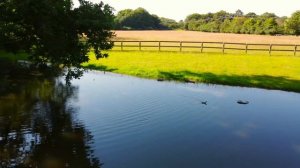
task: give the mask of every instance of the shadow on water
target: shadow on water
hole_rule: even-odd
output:
[[[296,80],[290,79],[287,77],[281,76],[283,77],[277,77],[265,75],[254,75],[250,76],[242,75],[219,75],[211,73],[197,73],[189,71],[184,71],[168,72],[160,71],[159,74],[159,78],[164,78],[162,79],[168,80],[187,81],[185,82],[191,81],[208,83],[217,84],[221,84],[235,86],[258,87],[268,89],[274,89],[290,91],[300,92],[300,80]]]
[[[0,167],[41,167],[50,168],[73,167],[77,168],[88,167],[99,168],[102,164],[93,154],[91,147],[93,140],[93,136],[76,117],[77,111],[76,107],[69,104],[70,100],[76,99],[78,92],[78,87],[65,85],[63,80],[61,81],[54,77],[45,78],[37,75],[24,75],[23,70],[10,66],[13,70],[1,70],[0,77],[0,161]],[[17,70],[22,70],[17,74]],[[10,72],[14,72],[13,76]]]

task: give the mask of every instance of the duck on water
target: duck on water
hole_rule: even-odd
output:
[[[249,101],[238,100],[237,103],[240,104],[249,104]]]

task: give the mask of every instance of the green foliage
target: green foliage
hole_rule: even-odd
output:
[[[285,15],[284,17],[280,17],[276,18],[276,22],[278,26],[277,29],[277,33],[281,34],[285,34],[285,29],[284,24],[287,19],[287,18]]]
[[[246,21],[246,18],[244,17],[236,17],[232,20],[231,25],[231,32],[234,33],[242,33],[243,26],[245,21]]]
[[[197,13],[193,13],[195,14],[192,14],[186,17],[185,23],[186,22],[193,21],[194,20],[198,20],[202,19],[202,15]]]
[[[285,29],[288,34],[291,34],[300,35],[300,11],[296,11],[298,12],[293,13],[291,17],[292,18],[287,19],[285,23]]]
[[[180,29],[183,27],[182,23],[183,25],[182,21],[180,26],[180,23],[176,22],[175,20],[162,17],[161,16],[160,21],[161,25],[165,27],[167,29],[172,29],[172,30],[176,29]]]
[[[160,27],[159,22],[159,18],[156,16],[150,14],[149,12],[142,8],[138,8],[134,10],[128,9],[123,10],[118,13],[115,19],[116,27],[118,29],[134,29],[138,30],[149,29],[157,29]]]
[[[90,48],[94,48],[97,58],[107,57],[107,55],[101,53],[101,50],[110,49],[113,45],[107,41],[114,35],[110,30],[113,25],[113,15],[111,7],[102,3],[94,4],[85,0],[79,0],[80,4],[79,8],[73,8],[71,0],[38,0],[25,0],[21,1],[15,0],[5,0],[0,3],[0,10],[1,14],[0,21],[0,47],[7,51],[13,52],[24,51],[30,55],[29,59],[37,64],[43,65],[50,62],[53,66],[61,66],[70,68],[75,67],[80,68],[81,63],[89,61],[87,54]],[[87,38],[82,43],[85,34]]]
[[[148,11],[142,8],[138,8],[134,10],[131,9],[127,9],[119,11],[115,18],[115,29],[128,30],[157,30],[174,29],[178,29],[182,27],[183,27],[181,22],[181,26],[180,24],[174,20],[166,18],[159,18],[158,16],[150,14]]]
[[[245,17],[250,18],[256,18],[257,16],[257,14],[253,12],[250,12],[246,14]]]
[[[223,23],[221,24],[220,28],[220,32],[224,33],[228,33],[231,32],[231,23],[230,19],[225,19]]]
[[[219,32],[220,30],[221,25],[224,20],[226,20],[226,18],[230,17],[228,12],[222,11],[221,11],[214,14],[210,13],[202,15],[200,14],[194,14],[187,16],[187,18],[185,20],[185,29],[188,30],[198,31],[211,32]]]
[[[243,17],[244,13],[239,9],[235,12],[234,16],[237,17]]]
[[[246,20],[243,25],[242,28],[241,32],[247,34],[254,34],[256,29],[255,24],[256,24],[256,20],[254,18],[250,18]]]
[[[237,10],[235,13],[231,14],[224,11],[220,11],[215,13],[201,14],[195,13],[190,15],[186,17],[185,22],[185,29],[188,30],[198,31],[211,32],[238,33],[251,34],[267,34],[272,35],[280,33],[283,33],[283,24],[286,17],[278,17],[272,13],[265,13],[261,15],[256,15],[255,13],[251,12],[245,15],[241,10]]]
[[[277,23],[275,19],[276,18],[269,18],[265,20],[264,23],[263,27],[264,29],[265,34],[269,34],[272,35],[276,34],[278,27]]]

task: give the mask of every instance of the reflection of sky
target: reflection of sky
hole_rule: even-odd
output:
[[[190,91],[200,93],[208,94],[212,95],[216,97],[223,97],[225,96],[225,92],[221,89],[215,89],[217,90],[210,89],[206,89],[200,86],[201,87],[197,87],[197,85],[194,86],[192,85],[188,86],[182,86],[182,88],[187,90]],[[213,87],[212,85],[211,87]]]
[[[104,163],[109,163],[111,167],[118,167],[121,163],[125,167],[153,167],[152,163],[157,162],[168,167],[175,167],[189,161],[191,167],[201,167],[215,163],[221,162],[225,165],[231,165],[232,163],[249,162],[253,165],[263,163],[274,168],[287,162],[300,165],[299,155],[294,155],[300,141],[299,131],[300,127],[300,94],[288,92],[249,88],[199,84],[187,84],[172,82],[162,82],[106,73],[106,74],[94,72],[86,74],[81,80],[76,80],[72,83],[79,86],[79,92],[77,104],[79,108],[79,117],[94,135],[96,155],[100,156]],[[236,104],[239,99],[250,101],[248,105]],[[208,101],[207,105],[203,105],[200,101]],[[163,155],[164,161],[160,160]],[[204,163],[195,162],[200,160]]]
[[[11,158],[8,164],[13,167],[14,166],[22,164],[24,160],[26,160],[31,151],[38,145],[41,143],[41,138],[39,133],[33,133],[29,130],[23,130],[21,136],[22,134],[23,142],[18,147],[17,145],[18,154],[18,158]],[[10,140],[16,140],[19,135],[18,136],[16,132],[10,132],[7,138]],[[0,137],[0,141],[4,138]]]
[[[296,145],[293,145],[293,149],[299,154],[300,154],[300,144]]]

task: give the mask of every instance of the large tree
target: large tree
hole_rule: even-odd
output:
[[[32,61],[41,65],[43,64],[50,63],[54,66],[61,66],[71,68],[80,68],[80,64],[89,60],[88,53],[92,47],[98,59],[107,56],[100,51],[112,48],[112,45],[109,41],[113,34],[111,31],[113,24],[113,15],[111,7],[102,3],[94,4],[85,0],[79,0],[80,4],[79,7],[74,8],[71,0],[11,0],[2,0],[0,3],[0,48],[8,51],[15,52],[22,50],[28,53]]]

